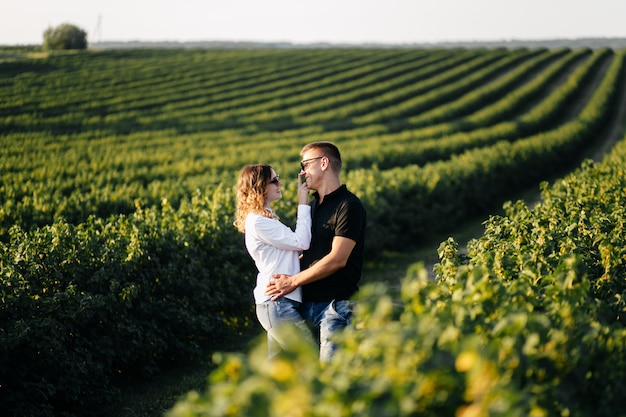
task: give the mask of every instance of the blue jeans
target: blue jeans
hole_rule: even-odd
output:
[[[334,301],[314,302],[304,302],[301,308],[302,312],[302,317],[313,324],[317,328],[319,328],[320,358],[320,362],[328,362],[332,357],[337,347],[332,338],[333,335],[351,324],[352,314],[352,303],[348,300],[332,300]]]
[[[313,339],[311,331],[299,312],[300,303],[284,297],[274,301],[267,301],[261,304],[256,304],[256,312],[258,320],[267,333],[268,349],[268,357],[272,358],[282,350],[289,347],[289,338],[284,336],[286,334],[280,331],[281,324],[290,323],[302,334],[298,335],[313,344]]]

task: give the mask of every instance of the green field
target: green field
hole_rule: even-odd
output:
[[[600,139],[598,132],[614,114],[615,85],[606,85],[610,92],[593,98],[601,82],[616,83],[607,78],[609,63],[620,60],[609,50],[504,50],[292,50],[213,51],[141,50],[54,55],[44,59],[26,59],[2,63],[1,97],[2,173],[0,237],[6,236],[11,225],[19,224],[27,229],[48,224],[61,217],[76,225],[92,214],[104,218],[111,214],[133,213],[138,201],[143,206],[158,206],[165,198],[176,208],[197,191],[209,195],[219,183],[230,187],[243,163],[271,162],[286,179],[296,173],[299,147],[312,140],[332,140],[341,147],[346,161],[346,182],[356,182],[367,176],[406,178],[432,170],[443,179],[459,161],[504,145],[512,148],[541,135],[559,135],[567,142],[545,154],[556,155],[556,163],[537,171],[512,160],[501,167],[508,183],[465,205],[462,216],[501,202],[503,191],[527,186],[577,165],[584,149]],[[375,195],[384,184],[376,184],[373,189],[359,190],[363,196]],[[458,205],[441,200],[442,209],[458,211]],[[447,180],[431,179],[427,187],[435,188]],[[419,240],[419,230],[407,237]],[[593,112],[584,107],[606,106]]]
[[[270,163],[286,181],[283,198],[275,207],[287,224],[295,215],[295,184],[300,148],[309,141],[331,140],[341,148],[344,161],[343,181],[362,199],[368,212],[368,256],[372,261],[363,281],[399,289],[401,276],[384,277],[381,264],[392,255],[430,245],[441,236],[452,235],[469,220],[500,211],[504,202],[577,169],[585,158],[598,159],[624,135],[626,50],[573,48],[406,49],[117,50],[46,54],[17,50],[0,53],[0,225],[2,312],[0,324],[0,403],[17,415],[51,415],[64,412],[80,415],[114,398],[125,383],[153,377],[173,364],[188,363],[256,332],[251,293],[255,270],[232,223],[234,212],[234,186],[239,169],[247,163]],[[446,385],[451,405],[445,412],[473,403],[440,380],[433,387]],[[437,276],[449,279],[462,260],[441,265]],[[349,393],[341,400],[370,403],[378,400]],[[609,276],[622,263],[605,261],[607,272],[591,279]],[[541,403],[518,410],[565,410]],[[594,298],[620,296],[619,285]],[[444,362],[464,350],[448,349]],[[358,365],[378,373],[377,362]],[[412,415],[395,409],[387,415]],[[336,415],[357,415],[356,408]],[[315,393],[314,383],[302,391]]]

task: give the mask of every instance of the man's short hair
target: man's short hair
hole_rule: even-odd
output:
[[[338,173],[341,171],[342,163],[341,156],[340,152],[338,148],[334,143],[327,141],[321,141],[317,142],[313,142],[306,145],[301,149],[300,155],[303,156],[307,152],[314,149],[322,151],[323,155],[327,157],[333,170]]]

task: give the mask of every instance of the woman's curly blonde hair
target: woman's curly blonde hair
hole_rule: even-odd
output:
[[[240,173],[237,185],[236,206],[236,211],[234,225],[240,232],[245,233],[245,222],[246,218],[249,213],[254,213],[271,218],[277,218],[277,216],[271,212],[267,211],[265,205],[267,186],[270,182],[272,178],[272,166],[264,164],[256,164],[254,165],[247,165],[243,167]]]

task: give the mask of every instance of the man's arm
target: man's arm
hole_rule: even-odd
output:
[[[352,251],[356,244],[354,240],[343,237],[335,236],[332,243],[331,252],[310,267],[292,276],[281,274],[272,275],[276,279],[269,283],[267,287],[266,294],[272,296],[273,301],[293,291],[299,286],[319,280],[327,277],[345,266]]]

